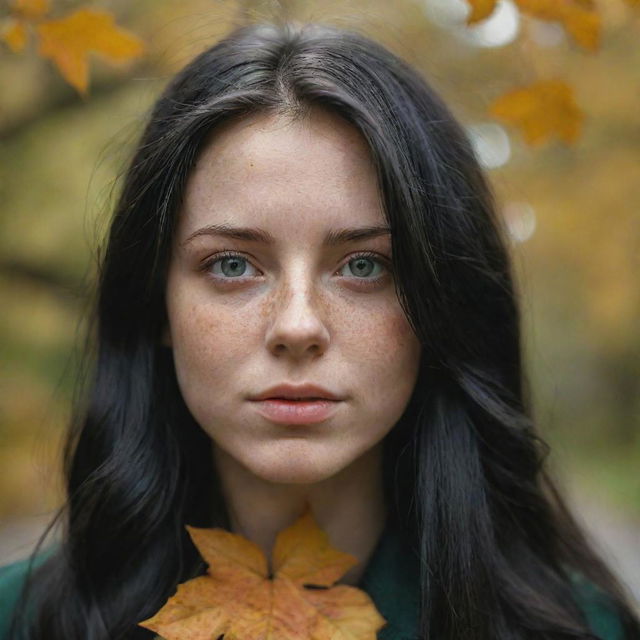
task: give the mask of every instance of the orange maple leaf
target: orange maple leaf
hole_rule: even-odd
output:
[[[560,22],[577,43],[586,49],[593,51],[597,49],[600,41],[601,19],[593,0],[514,0],[521,11],[542,20]],[[469,25],[485,19],[493,13],[497,5],[497,0],[466,0],[471,7],[471,11],[467,18],[467,24]],[[630,2],[635,2],[640,0],[626,0]]]
[[[467,24],[469,25],[485,19],[491,15],[495,9],[497,4],[497,0],[466,0],[471,7],[471,11],[467,18]]]
[[[51,58],[67,81],[82,93],[86,92],[88,85],[88,52],[94,52],[115,62],[125,61],[140,55],[143,50],[142,41],[131,33],[115,25],[113,16],[106,12],[88,9],[80,9],[61,19],[42,22],[36,27],[41,41],[39,51],[41,55]]]
[[[272,553],[272,573],[262,551],[257,545],[239,535],[217,528],[205,529],[186,526],[194,543],[209,566],[207,575],[198,577],[179,585],[177,591],[153,617],[143,621],[139,625],[154,631],[167,640],[212,640],[224,634],[225,640],[375,640],[378,630],[386,624],[367,593],[357,588],[346,585],[331,586],[352,566],[357,563],[357,559],[330,546],[327,534],[320,530],[308,507],[306,511],[295,523],[278,533]]]
[[[27,22],[39,20],[49,10],[49,0],[15,0],[11,5],[11,17],[6,21],[0,37],[1,37],[13,52],[20,52],[25,48],[27,41]]]
[[[567,143],[572,143],[578,138],[584,115],[575,102],[571,87],[561,80],[548,80],[535,83],[529,86],[513,90],[498,98],[490,107],[490,112],[494,116],[520,128],[527,142],[532,145],[537,145],[556,135]]]
[[[26,45],[27,41],[27,31],[23,20],[9,19],[5,25],[1,36],[4,41],[14,53],[22,51]]]
[[[595,7],[593,0],[515,0],[520,9],[533,16],[543,20],[558,21],[562,23],[566,31],[584,48],[592,51],[598,48],[600,40],[601,18]]]

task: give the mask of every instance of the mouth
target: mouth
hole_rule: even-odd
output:
[[[294,397],[296,398],[281,396],[274,396],[272,397],[265,398],[265,400],[278,400],[290,402],[307,402],[324,401],[336,401],[329,398],[319,397]]]
[[[297,425],[318,423],[326,421],[336,412],[342,401],[318,397],[308,397],[299,399],[279,397],[270,397],[265,399],[252,401],[258,413],[268,420],[278,424],[297,424]]]
[[[344,395],[337,393],[322,386],[308,382],[300,384],[296,384],[285,382],[266,389],[261,392],[250,397],[249,399],[257,401],[270,400],[284,400],[302,402],[327,401],[339,401],[345,399]]]

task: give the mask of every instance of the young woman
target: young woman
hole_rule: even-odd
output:
[[[413,68],[363,36],[323,25],[243,27],[198,57],[174,78],[157,102],[128,171],[104,251],[98,287],[93,374],[70,431],[65,456],[68,502],[58,515],[65,523],[62,543],[34,556],[29,580],[26,561],[0,572],[7,638],[62,640],[151,638],[155,634],[137,624],[157,612],[180,584],[207,570],[184,527],[222,527],[245,536],[270,553],[276,533],[296,520],[307,502],[334,546],[359,560],[340,582],[365,589],[388,622],[377,637],[395,640],[487,640],[636,639],[640,626],[615,578],[589,546],[544,471],[545,446],[535,433],[522,364],[518,305],[505,241],[489,188],[464,133],[440,99]]]

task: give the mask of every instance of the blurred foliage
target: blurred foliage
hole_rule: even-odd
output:
[[[0,52],[0,294],[3,300],[0,329],[0,517],[46,511],[60,502],[59,463],[61,436],[68,417],[74,380],[77,374],[75,354],[82,347],[84,314],[90,301],[96,251],[104,235],[116,186],[148,111],[164,84],[183,64],[240,23],[282,16],[302,21],[323,21],[364,31],[421,69],[465,126],[487,125],[490,105],[515,87],[531,86],[542,78],[566,77],[585,115],[581,135],[571,147],[554,142],[532,150],[514,129],[508,131],[509,162],[488,169],[500,209],[513,233],[512,249],[522,298],[524,341],[539,429],[552,446],[551,461],[561,475],[576,474],[592,490],[607,491],[609,499],[640,515],[640,288],[637,276],[640,258],[640,129],[637,122],[640,12],[626,0],[604,0],[598,4],[603,27],[599,53],[588,53],[561,29],[555,32],[528,14],[520,16],[520,38],[501,46],[482,46],[464,35],[463,28],[442,25],[428,6],[436,0],[303,1],[197,0],[107,0],[92,2],[61,0],[54,7],[64,15],[87,5],[112,14],[118,23],[144,40],[147,53],[134,64],[116,68],[98,59],[91,64],[92,93],[83,99],[38,56]]]
[[[116,25],[112,14],[108,12],[82,7],[57,19],[50,15],[50,0],[13,0],[10,6],[10,16],[3,21],[1,32],[2,38],[12,51],[21,52],[26,48],[31,32],[36,35],[39,43],[38,54],[52,60],[64,78],[82,94],[87,92],[89,78],[89,53],[97,54],[113,62],[124,62],[141,55],[144,49],[142,41],[134,35]]]

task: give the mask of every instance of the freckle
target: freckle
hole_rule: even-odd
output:
[[[274,296],[272,296],[260,307],[260,315],[261,319],[268,317],[272,312],[276,305],[275,302]]]

